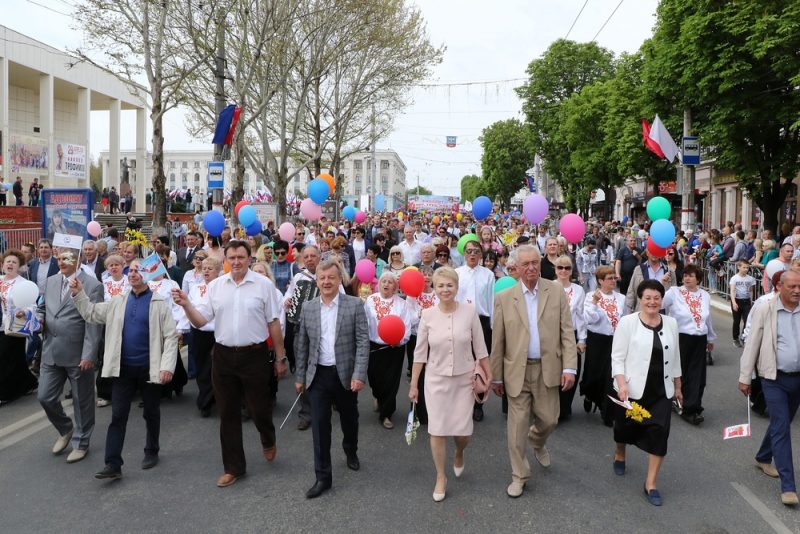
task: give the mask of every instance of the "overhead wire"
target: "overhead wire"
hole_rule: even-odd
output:
[[[60,11],[53,8],[44,4],[39,3],[34,0],[25,0],[29,3],[48,10],[61,15],[71,17],[71,14]]]
[[[564,39],[568,39],[569,36],[574,27],[588,3],[589,0],[585,0],[584,4],[583,5],[573,21],[569,29],[564,38]]]
[[[616,7],[615,8],[600,28],[592,39],[591,42],[596,41],[597,38],[617,11],[622,4],[624,0],[620,0]]]

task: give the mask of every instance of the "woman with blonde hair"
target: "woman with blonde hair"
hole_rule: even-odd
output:
[[[398,276],[404,271],[407,266],[404,262],[403,257],[403,253],[401,247],[397,245],[391,247],[389,254],[389,261],[385,269],[390,272]]]

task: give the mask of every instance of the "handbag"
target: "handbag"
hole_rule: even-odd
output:
[[[478,359],[476,360],[472,378],[472,391],[475,401],[480,404],[484,404],[488,400],[490,385],[485,372]]]

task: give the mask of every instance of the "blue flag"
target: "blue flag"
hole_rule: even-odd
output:
[[[220,113],[216,127],[214,137],[212,143],[216,145],[220,145],[224,144],[232,123],[236,106],[233,103],[224,108],[224,110]]]
[[[168,275],[166,268],[157,253],[153,251],[153,253],[140,261],[139,271],[145,283],[148,283],[160,275]]]

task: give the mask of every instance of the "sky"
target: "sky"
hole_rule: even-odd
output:
[[[524,83],[526,66],[542,54],[554,40],[566,37],[581,42],[593,40],[616,53],[633,52],[652,34],[658,0],[407,0],[419,9],[426,21],[431,43],[447,47],[442,60],[430,78],[412,91],[413,103],[395,119],[395,126],[388,138],[378,140],[377,147],[395,149],[407,167],[407,184],[409,188],[420,185],[439,195],[459,195],[461,177],[480,173],[481,148],[479,138],[483,129],[497,121],[515,118],[522,120],[521,103],[513,89]],[[81,34],[73,29],[69,14],[76,0],[0,0],[1,24],[59,49],[79,47]],[[165,116],[165,150],[211,149],[210,139],[193,139],[186,133],[182,111],[176,109]],[[90,151],[94,157],[108,148],[108,112],[92,112]],[[121,149],[135,148],[135,118],[132,112],[122,112]],[[446,136],[457,136],[457,146],[451,149],[446,146]]]

